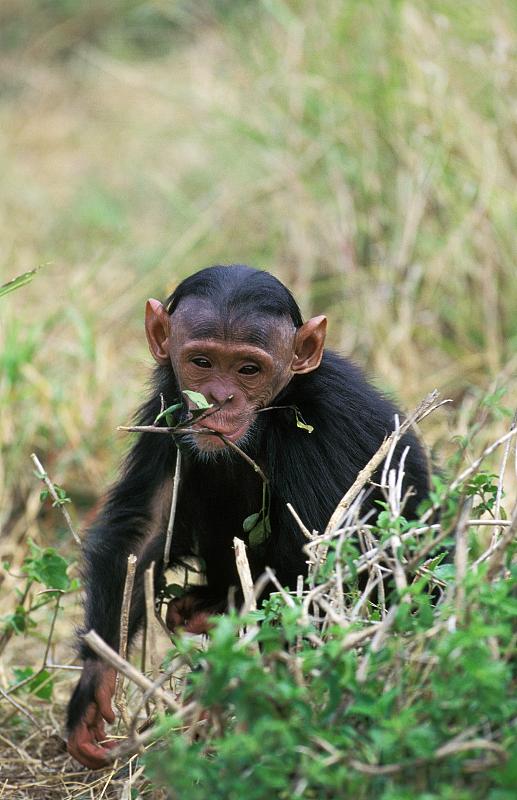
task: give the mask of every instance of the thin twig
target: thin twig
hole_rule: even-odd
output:
[[[17,683],[11,686],[6,689],[6,694],[10,694],[15,692],[25,685],[30,683],[37,677],[46,670],[50,668],[57,668],[53,665],[46,664],[48,657],[52,641],[53,635],[61,598],[65,591],[53,589],[54,590],[46,590],[41,594],[48,592],[57,593],[56,604],[53,613],[47,638],[45,651],[43,657],[40,668],[36,671]],[[43,684],[39,684],[40,689]]]
[[[389,610],[386,616],[376,631],[369,649],[360,662],[356,672],[356,680],[360,683],[365,682],[367,677],[369,661],[372,653],[380,652],[387,634],[395,621],[398,610],[398,605],[393,605]]]
[[[159,677],[159,662],[157,657],[156,636],[155,602],[154,595],[154,561],[145,572],[144,576],[147,629],[147,633],[149,644],[150,658],[152,673],[152,678],[155,683]],[[163,713],[163,703],[161,699],[157,697],[156,702],[159,713]]]
[[[253,469],[261,478],[265,485],[269,483],[268,479],[257,463],[252,459],[236,444],[223,434],[208,428],[201,428],[199,429],[191,427],[185,428],[148,425],[142,426],[118,426],[117,430],[129,432],[139,432],[180,435],[188,434],[199,435],[210,435],[218,437],[227,446],[242,457]]]
[[[253,469],[260,477],[263,483],[267,485],[269,484],[269,480],[264,473],[257,463],[246,454],[239,446],[222,434],[218,434],[222,441],[235,452],[239,454]]]
[[[153,687],[153,682],[144,675],[108,645],[104,641],[95,631],[91,630],[83,636],[83,640],[101,657],[123,675],[138,686],[143,692]],[[182,707],[174,698],[170,693],[157,687],[154,691],[155,697],[160,697],[165,705],[176,714],[184,716],[186,707]]]
[[[460,620],[463,618],[465,603],[465,587],[464,583],[467,572],[468,558],[468,542],[467,538],[468,524],[468,520],[472,507],[472,498],[469,498],[465,503],[456,527],[455,566],[455,600],[456,618]]]
[[[48,489],[57,506],[60,510],[71,533],[74,539],[78,545],[81,545],[81,541],[73,526],[72,521],[67,509],[58,495],[54,485],[42,465],[35,453],[31,453],[31,458],[38,472],[38,477],[44,482]]]
[[[361,490],[380,465],[389,452],[394,442],[398,441],[411,427],[430,413],[448,401],[442,401],[439,405],[435,403],[439,393],[435,390],[429,394],[409,416],[386,438],[377,451],[366,465],[359,473],[356,479],[338,504],[329,521],[325,530],[326,535],[338,527],[345,513]]]
[[[492,454],[500,445],[505,443],[517,435],[517,426],[509,431],[483,450],[480,456],[453,481],[449,488],[448,493],[450,494],[463,483],[465,479],[476,473],[485,458]]]
[[[497,519],[500,517],[501,505],[504,483],[504,477],[509,456],[511,448],[511,440],[508,440],[504,449],[499,472],[499,476],[496,496],[494,508],[494,515]],[[491,547],[494,547],[501,533],[501,528],[496,527],[492,534]],[[517,427],[517,410],[513,417],[510,427],[510,431]]]
[[[0,694],[18,711],[29,719],[33,725],[41,731],[43,731],[43,727],[36,719],[23,705],[18,702],[13,698],[5,691],[0,687]]]
[[[176,450],[176,458],[175,471],[173,481],[173,487],[170,511],[164,550],[164,570],[169,565],[173,531],[178,499],[181,474],[181,452],[178,447]]]
[[[241,539],[234,537],[233,542],[235,553],[235,560],[244,598],[244,603],[240,614],[245,614],[251,611],[255,611],[257,607],[252,577],[249,563],[246,552],[246,547],[244,543]]]
[[[127,651],[129,620],[130,609],[137,559],[134,554],[130,554],[127,559],[127,569],[123,595],[120,618],[119,652],[122,658],[126,659]],[[114,703],[124,717],[126,710],[122,697],[122,693],[123,681],[117,673]]]
[[[291,503],[287,503],[287,507],[291,514],[294,518],[303,534],[308,540],[313,540],[314,536],[305,525],[294,508]]]
[[[514,539],[517,533],[517,504],[513,511],[511,523],[510,527],[505,532],[492,549],[487,574],[487,580],[493,579],[502,566],[506,551],[508,547]]]

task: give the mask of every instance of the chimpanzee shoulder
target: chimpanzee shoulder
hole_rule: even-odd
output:
[[[397,407],[368,381],[361,369],[352,362],[326,349],[319,369],[306,375],[295,376],[275,404],[296,406],[306,423],[314,427],[312,434],[297,426],[293,411],[271,412],[268,439],[268,465],[272,484],[286,502],[293,502],[308,525],[320,530],[325,526],[334,507],[395,426],[395,415],[399,413]],[[405,446],[410,447],[405,464],[405,486],[413,486],[413,493],[405,512],[411,515],[420,501],[427,495],[429,487],[428,465],[426,455],[416,435],[409,431],[398,448],[398,455]],[[376,503],[380,496],[373,491],[365,501],[364,508],[380,508]]]

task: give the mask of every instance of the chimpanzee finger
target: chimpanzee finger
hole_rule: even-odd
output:
[[[67,751],[78,761],[91,769],[98,769],[107,765],[107,760],[108,750],[114,745],[108,741],[105,745],[98,744],[97,737],[101,731],[96,726],[90,727],[84,719],[76,727],[69,736],[67,743]]]
[[[113,711],[111,702],[115,691],[116,673],[114,669],[109,668],[103,673],[95,693],[95,698],[98,710],[104,719],[111,724],[115,721],[115,715]]]
[[[185,601],[184,598],[176,598],[169,603],[166,616],[166,624],[169,630],[173,631],[184,625],[186,619],[188,619],[191,610],[189,606]]]
[[[188,620],[185,620],[185,631],[195,634],[208,634],[213,625],[208,621],[210,616],[214,616],[208,611],[195,612]]]

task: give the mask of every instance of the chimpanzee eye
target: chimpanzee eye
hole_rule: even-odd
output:
[[[239,369],[239,373],[241,374],[248,375],[254,375],[260,372],[260,368],[258,366],[251,364],[247,364],[249,365],[245,365]]]
[[[209,360],[205,358],[201,357],[196,357],[191,359],[192,363],[201,368],[202,368],[206,369],[211,367],[211,364]]]

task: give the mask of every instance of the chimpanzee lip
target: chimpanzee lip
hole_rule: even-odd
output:
[[[247,431],[250,423],[247,421],[238,427],[220,426],[213,426],[207,422],[206,424],[201,423],[204,428],[214,431],[215,434],[220,434],[231,441],[234,442],[238,441]],[[216,442],[224,444],[216,435],[212,436],[208,431],[205,435],[209,436]]]

